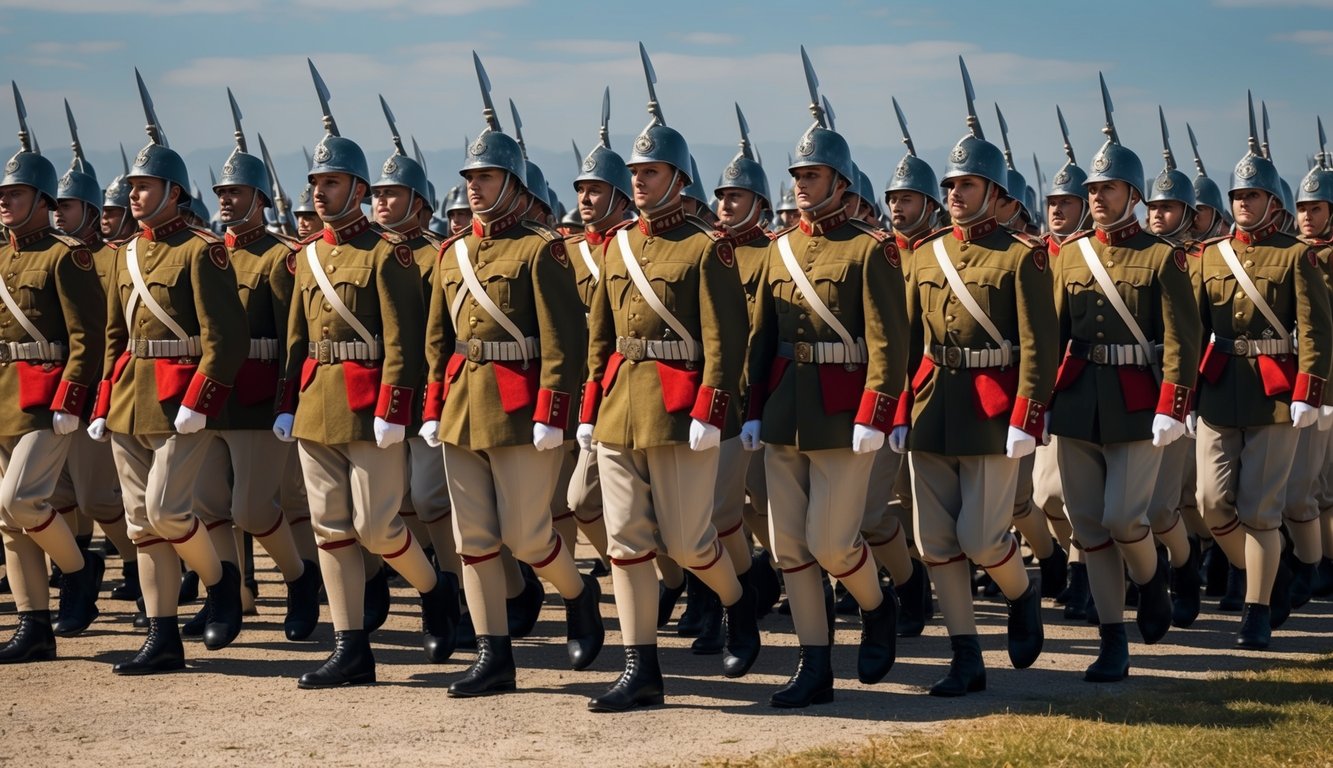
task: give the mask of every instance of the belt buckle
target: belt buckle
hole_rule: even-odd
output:
[[[1250,344],[1248,340],[1243,338],[1233,340],[1233,356],[1248,357],[1250,353]]]
[[[143,358],[148,357],[149,340],[145,338],[137,338],[132,340],[132,355],[136,357]]]
[[[814,363],[814,345],[809,342],[795,342],[793,345],[793,357],[796,362],[801,363]]]
[[[640,362],[645,359],[646,347],[644,340],[637,338],[625,338],[622,345],[623,349],[622,353],[625,358],[633,362]]]
[[[955,346],[946,346],[943,350],[943,362],[946,368],[957,369],[962,368],[963,362],[963,352],[962,348]]]
[[[333,357],[333,346],[331,341],[327,340],[322,340],[316,343],[316,359],[319,364],[330,365],[334,362]]]
[[[1109,347],[1104,344],[1093,344],[1091,352],[1090,359],[1094,364],[1105,365],[1109,363]]]
[[[12,349],[8,343],[0,343],[0,362],[7,363],[13,361]]]
[[[482,340],[476,337],[468,339],[466,357],[471,362],[477,363],[484,362],[484,349]]]

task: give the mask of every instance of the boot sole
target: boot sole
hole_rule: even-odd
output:
[[[964,692],[956,692],[949,690],[941,690],[934,688],[930,688],[929,695],[940,697],[953,698],[962,696],[971,693],[983,692],[986,688],[986,678],[983,676],[969,682]]]
[[[1084,681],[1092,683],[1113,683],[1122,681],[1129,677],[1129,668],[1127,667],[1123,675],[1117,676],[1110,675],[1096,674],[1089,672],[1085,672]]]
[[[834,699],[834,691],[831,689],[818,692],[807,701],[785,701],[775,698],[771,698],[769,703],[771,707],[782,709],[800,709],[812,705],[831,703]]]
[[[163,665],[158,665],[127,668],[113,667],[112,673],[123,676],[145,676],[173,672],[185,670],[185,663],[182,659],[178,664],[174,663]]]
[[[495,685],[480,691],[465,691],[457,690],[451,687],[447,691],[447,696],[451,698],[479,698],[492,695],[513,692],[516,690],[516,682],[508,682]]]
[[[637,699],[631,702],[630,706],[623,708],[619,708],[598,704],[594,702],[589,702],[588,706],[588,710],[592,712],[605,713],[625,712],[637,708],[663,705],[665,700],[664,694],[658,694],[658,695]]]
[[[376,681],[376,676],[373,672],[368,675],[360,676],[343,681],[328,683],[310,683],[299,679],[297,684],[299,689],[308,690],[316,690],[374,684]]]
[[[19,658],[5,659],[0,659],[0,665],[29,663],[34,662],[40,662],[55,661],[57,658],[56,652],[52,650],[48,653],[41,653]]]

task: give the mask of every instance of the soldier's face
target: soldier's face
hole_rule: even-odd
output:
[[[998,220],[1002,221],[1008,221],[1013,219],[1020,209],[1020,205],[1018,201],[1010,197],[1001,195],[998,199],[995,208],[995,215]]]
[[[779,213],[778,216],[780,222],[783,227],[788,227],[793,226],[799,221],[799,211],[788,210]]]
[[[1200,206],[1195,214],[1191,227],[1192,234],[1201,235],[1210,231],[1213,227],[1219,215],[1217,211],[1210,207]]]
[[[126,209],[118,207],[104,207],[101,216],[101,224],[102,236],[105,238],[111,238],[121,231],[127,213]]]
[[[614,196],[613,190],[609,184],[598,181],[580,181],[575,186],[579,213],[583,221],[588,222],[600,221],[608,214]]]
[[[1122,181],[1093,182],[1087,186],[1091,215],[1094,221],[1101,226],[1115,224],[1127,213],[1127,206],[1132,204],[1130,186]]]
[[[229,185],[216,188],[219,205],[219,215],[222,220],[228,222],[236,222],[242,217],[252,216],[258,211],[262,217],[262,208],[255,205],[257,192],[254,188],[240,185]]]
[[[794,191],[798,208],[803,211],[810,210],[825,204],[835,192],[834,186],[840,180],[832,168],[827,166],[810,166],[796,169],[791,172]]]
[[[643,210],[649,210],[673,201],[685,185],[685,178],[668,164],[660,162],[637,163],[629,167],[632,178],[632,187],[636,206]],[[674,191],[675,195],[669,194]]]
[[[1183,202],[1175,201],[1155,201],[1147,204],[1148,214],[1147,218],[1149,231],[1159,235],[1177,232],[1181,227],[1187,213],[1187,209]]]
[[[921,221],[926,205],[926,196],[918,192],[903,190],[896,190],[889,193],[887,199],[892,227],[900,230]]]
[[[332,217],[345,216],[359,209],[355,206],[348,206],[349,196],[357,194],[359,183],[351,175],[343,173],[320,173],[311,177],[312,199],[317,214],[322,221],[331,221]]]
[[[947,202],[951,218],[955,221],[971,221],[978,215],[989,209],[999,193],[998,187],[979,176],[967,175],[953,178],[946,182]]]
[[[24,223],[30,226],[35,223],[39,223],[44,226],[47,222],[46,217],[34,215],[33,206],[37,204],[37,192],[35,188],[20,184],[0,187],[0,223],[9,229]]]
[[[447,216],[452,232],[456,234],[471,226],[472,216],[470,211],[458,210],[448,212]]]
[[[1300,235],[1309,238],[1323,236],[1328,229],[1330,218],[1330,207],[1327,202],[1317,201],[1297,203],[1297,221]]]
[[[1084,203],[1082,198],[1071,195],[1058,195],[1047,198],[1047,221],[1048,227],[1051,231],[1061,233],[1069,233],[1079,224],[1083,213]]]
[[[73,199],[62,199],[57,201],[57,206],[53,214],[54,225],[60,230],[69,234],[75,234],[96,217],[95,213],[89,218],[89,206],[82,201]]]
[[[1244,189],[1231,193],[1232,215],[1237,225],[1243,228],[1253,228],[1264,224],[1277,207],[1271,194],[1260,190],[1252,189]]]
[[[297,236],[303,239],[314,234],[322,229],[323,223],[317,214],[306,213],[296,214]]]
[[[136,177],[129,180],[130,213],[137,220],[146,221],[145,217],[156,212],[158,218],[171,218],[179,214],[171,203],[163,206],[163,198],[168,195],[170,186],[165,180],[147,177]],[[157,222],[146,222],[152,224]]]
[[[760,212],[757,202],[757,196],[751,191],[733,188],[728,188],[717,191],[718,201],[717,217],[720,223],[725,226],[732,227],[744,224]]]
[[[375,187],[372,191],[372,207],[375,219],[382,227],[401,222],[410,215],[411,206],[420,204],[420,200],[406,186],[395,186]]]
[[[494,210],[502,194],[513,194],[513,190],[506,190],[506,183],[507,173],[497,169],[480,169],[467,171],[465,175],[466,191],[469,205],[472,211],[485,211]]]

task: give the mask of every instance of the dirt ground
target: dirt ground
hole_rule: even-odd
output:
[[[260,558],[258,616],[248,617],[240,638],[226,650],[208,653],[197,640],[187,642],[188,670],[156,677],[120,678],[109,667],[137,651],[143,636],[131,626],[133,603],[102,600],[102,615],[82,637],[60,640],[57,662],[0,667],[0,764],[279,765],[441,764],[471,766],[528,763],[545,765],[690,765],[708,758],[743,757],[765,751],[792,752],[825,745],[855,746],[872,736],[948,727],[950,722],[1005,711],[1042,711],[1051,699],[1122,694],[1144,678],[1198,677],[1333,651],[1333,603],[1313,601],[1276,634],[1268,652],[1237,652],[1231,647],[1239,615],[1216,613],[1214,597],[1192,629],[1171,631],[1163,643],[1150,647],[1132,641],[1132,677],[1117,686],[1096,686],[1082,682],[1081,673],[1097,650],[1095,627],[1067,621],[1049,600],[1044,609],[1047,637],[1044,653],[1031,670],[1010,669],[1004,647],[1004,608],[998,600],[977,600],[989,689],[954,701],[929,697],[924,689],[944,673],[950,648],[938,620],[920,638],[900,640],[897,663],[886,682],[865,687],[855,680],[856,618],[840,617],[835,656],[836,701],[796,712],[770,709],[767,697],[790,676],[797,655],[789,616],[771,615],[763,620],[765,649],[751,674],[736,681],[721,677],[719,656],[694,656],[669,624],[660,635],[668,705],[621,715],[589,714],[584,703],[616,680],[622,661],[609,579],[603,579],[603,612],[608,620],[607,647],[589,671],[570,672],[564,654],[563,609],[551,588],[534,636],[514,642],[519,669],[518,693],[473,700],[447,699],[444,688],[471,664],[472,652],[460,651],[444,666],[425,665],[419,645],[420,618],[409,590],[395,587],[393,615],[373,638],[379,683],[373,686],[326,691],[298,691],[295,678],[320,664],[331,648],[332,628],[325,622],[309,642],[290,643],[281,634],[283,588],[267,560]],[[9,637],[15,624],[12,597],[0,595],[0,636]],[[120,578],[119,559],[108,559],[108,587]]]

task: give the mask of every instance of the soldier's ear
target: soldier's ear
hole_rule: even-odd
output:
[[[167,182],[167,191],[166,193],[169,199],[169,204],[177,204],[186,196],[183,188],[176,184]]]

